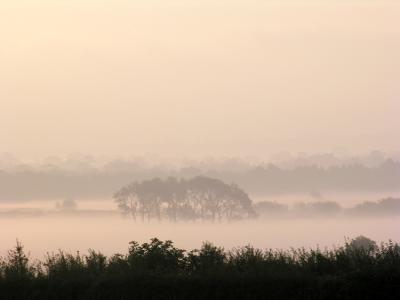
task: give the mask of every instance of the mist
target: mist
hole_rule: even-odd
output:
[[[308,154],[281,153],[270,157],[268,161],[241,158],[170,161],[157,161],[147,157],[127,159],[101,160],[92,155],[71,155],[67,157],[49,157],[42,161],[26,162],[12,154],[2,154],[0,161],[0,218],[3,229],[0,236],[3,254],[19,239],[27,245],[36,259],[45,252],[61,249],[83,252],[90,248],[96,248],[106,253],[124,252],[130,240],[146,241],[153,237],[173,240],[182,248],[196,248],[204,241],[211,241],[228,248],[249,243],[260,248],[275,248],[327,246],[341,245],[346,237],[367,235],[378,242],[399,238],[398,224],[400,216],[400,167],[398,155],[375,151],[363,155],[349,156],[330,153]],[[227,205],[236,196],[244,210],[211,210],[205,203]],[[159,210],[148,211],[155,208],[153,203],[160,203]],[[197,204],[192,204],[198,197],[205,197]],[[134,198],[138,206],[131,207]],[[208,190],[217,189],[207,196]],[[125,196],[130,199],[126,204]],[[198,205],[203,206],[199,212]]]
[[[76,295],[107,295],[98,290],[108,282],[123,281],[129,291],[132,278],[172,287],[180,280],[204,280],[206,290],[223,275],[229,284],[266,282],[265,287],[300,287],[290,298],[305,295],[316,300],[328,290],[349,299],[364,298],[358,292],[366,291],[364,278],[380,278],[381,290],[390,291],[394,285],[391,278],[400,278],[400,3],[394,0],[25,0],[2,1],[0,5],[0,290],[10,282],[28,283],[29,288],[19,290],[27,295],[36,283],[54,287],[68,287],[70,277],[85,286]],[[80,268],[77,273],[59,272],[68,260]],[[171,240],[181,249],[200,249],[186,252],[173,248]],[[60,300],[76,287],[61,292]],[[183,292],[182,300],[196,294]],[[223,249],[237,249],[235,256]],[[35,265],[29,259],[44,259]],[[126,299],[129,293],[113,299]]]

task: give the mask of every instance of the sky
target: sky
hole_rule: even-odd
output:
[[[326,152],[337,151],[364,152],[376,149],[399,152],[400,74],[400,2],[393,0],[327,0],[323,1],[265,0],[182,0],[178,1],[156,0],[2,0],[0,6],[0,152],[7,152],[29,159],[80,152],[96,155],[119,156],[151,154],[176,157],[233,156],[261,156],[279,151],[306,152]]]

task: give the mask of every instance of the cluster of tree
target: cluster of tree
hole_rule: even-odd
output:
[[[233,220],[254,217],[255,215],[252,206],[252,202],[248,195],[235,184],[227,184],[219,180],[206,177],[196,177],[189,179],[178,179],[170,177],[165,180],[157,178],[140,182],[134,182],[120,189],[114,196],[119,208],[123,214],[130,215],[135,219],[139,217],[143,220],[155,218],[159,220],[163,218],[167,218],[174,221],[183,219],[188,220],[223,220],[221,219]]]
[[[386,198],[375,202],[364,202],[348,208],[344,208],[337,203],[332,201],[321,201],[305,203],[298,203],[291,207],[287,205],[275,202],[267,201],[262,201],[254,204],[253,207],[258,216],[262,216],[269,217],[273,216],[282,217],[306,217],[321,216],[323,217],[340,215],[343,216],[387,216],[400,215],[400,198]]]
[[[400,215],[400,198],[394,198],[388,197],[390,198],[383,199],[377,202],[372,202],[370,201],[361,203],[350,209],[349,208],[350,213],[357,215],[377,215],[375,216],[384,215]]]
[[[0,262],[0,299],[173,299],[400,299],[400,246],[390,241],[379,246],[369,239],[361,236],[353,240],[348,240],[345,245],[332,250],[310,249],[293,249],[289,251],[275,250],[262,250],[247,246],[226,251],[207,242],[198,250],[186,251],[175,247],[171,241],[162,241],[155,238],[148,243],[131,242],[128,254],[116,254],[108,257],[91,249],[87,255],[65,253],[61,251],[55,254],[48,254],[43,261],[31,262],[20,243]]]
[[[161,166],[151,167],[124,161],[114,162],[108,166],[101,169],[91,168],[81,170],[77,169],[69,170],[58,168],[3,170],[0,169],[0,201],[62,199],[73,197],[78,199],[87,198],[110,198],[115,190],[123,184],[136,180],[145,180],[156,177],[165,178],[169,177],[188,178],[199,176],[218,178],[226,182],[235,182],[252,195],[297,194],[317,194],[331,191],[346,192],[358,191],[369,192],[387,192],[400,191],[400,162],[388,160],[378,166],[368,167],[358,164],[354,164],[343,166],[335,166],[324,168],[313,165],[309,165],[292,168],[282,168],[272,164],[267,165],[261,164],[244,168],[222,169],[217,165],[213,168],[187,167],[174,169]]]

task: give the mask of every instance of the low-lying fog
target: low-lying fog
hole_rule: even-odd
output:
[[[391,239],[395,241],[400,241],[399,218],[366,218],[344,219],[336,218],[322,219],[297,219],[250,221],[244,221],[229,223],[174,223],[153,221],[149,223],[135,222],[130,219],[122,219],[117,216],[95,217],[47,217],[39,218],[33,217],[24,219],[14,218],[0,219],[0,235],[2,256],[6,254],[6,250],[14,246],[17,238],[21,241],[31,253],[32,257],[41,258],[47,251],[51,252],[59,249],[85,252],[90,248],[102,251],[107,254],[119,252],[126,252],[129,241],[136,240],[142,242],[147,241],[153,237],[173,240],[177,246],[187,249],[199,247],[203,241],[210,241],[227,248],[249,244],[262,248],[316,247],[318,245],[322,247],[343,244],[345,237],[354,237],[360,235],[364,235],[379,242]]]
[[[85,201],[77,202],[77,207],[72,207],[70,211],[60,208],[60,202],[24,202],[18,206],[4,203],[0,205],[0,209],[3,215],[0,219],[0,256],[6,255],[8,249],[14,246],[17,238],[23,243],[33,258],[41,258],[48,252],[52,252],[61,249],[73,252],[78,251],[85,252],[91,248],[110,254],[127,251],[129,241],[136,240],[142,242],[147,241],[153,237],[173,240],[178,247],[189,249],[200,247],[203,241],[210,241],[227,249],[248,244],[261,248],[315,247],[330,247],[343,244],[345,237],[354,237],[360,235],[364,235],[378,242],[391,240],[400,241],[400,214],[381,216],[322,215],[282,216],[278,215],[262,216],[253,220],[213,222],[174,222],[153,220],[149,222],[135,221],[130,218],[122,218],[116,209],[115,204],[111,201]],[[286,204],[293,208],[292,204],[296,202],[294,198],[279,198],[276,203]],[[360,199],[371,200],[370,198],[360,196]],[[297,197],[299,203],[305,198]],[[335,201],[341,205],[343,201]]]

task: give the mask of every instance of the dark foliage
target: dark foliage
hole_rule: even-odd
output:
[[[155,238],[148,243],[131,242],[128,254],[117,254],[108,258],[98,252],[91,250],[85,255],[64,253],[48,254],[43,262],[31,263],[20,242],[0,263],[0,299],[400,299],[400,246],[390,241],[379,246],[364,236],[346,242],[345,246],[331,250],[311,249],[293,249],[289,251],[271,250],[262,250],[247,246],[226,251],[209,243],[204,243],[201,249],[188,252],[175,247],[171,241],[161,241]]]

